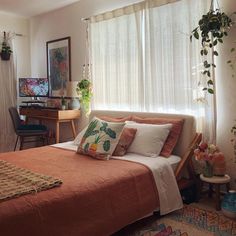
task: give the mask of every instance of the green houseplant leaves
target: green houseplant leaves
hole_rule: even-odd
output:
[[[207,14],[203,15],[201,19],[199,20],[198,25],[191,33],[190,39],[191,43],[193,39],[200,40],[201,42],[201,46],[200,55],[205,59],[203,64],[204,68],[202,73],[207,79],[206,86],[202,89],[211,94],[215,93],[214,92],[214,83],[212,78],[212,70],[217,66],[213,63],[209,63],[205,58],[211,52],[213,57],[218,56],[219,54],[215,47],[219,44],[222,44],[224,37],[228,36],[228,32],[233,24],[232,19],[223,12],[218,9],[214,10],[210,10]]]
[[[5,61],[10,59],[10,56],[13,51],[11,49],[10,45],[8,44],[7,35],[5,31],[4,33],[2,45],[1,52],[0,51],[1,58],[2,60],[6,60]]]

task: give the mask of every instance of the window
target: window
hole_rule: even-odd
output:
[[[189,36],[202,14],[208,10],[210,2],[205,0],[183,0],[157,7],[150,6],[148,1],[142,2],[142,7],[138,10],[134,7],[138,4],[129,7],[128,15],[124,7],[123,13],[118,16],[115,11],[111,12],[108,19],[91,21],[90,25],[90,46],[92,70],[92,76],[94,91],[93,109],[124,110],[155,112],[182,113],[195,115],[200,121],[205,116],[209,109],[205,104],[200,104],[196,102],[193,91],[198,88],[198,83],[201,79],[201,58],[199,53],[201,44],[200,46],[197,41],[190,44]],[[197,124],[202,127],[199,130],[203,129],[202,121]],[[123,9],[119,9],[120,14]]]

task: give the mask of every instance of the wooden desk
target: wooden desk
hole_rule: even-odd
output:
[[[76,137],[76,132],[75,127],[74,120],[79,118],[80,116],[80,110],[60,110],[35,108],[29,107],[31,108],[23,107],[25,108],[20,108],[20,115],[25,115],[26,117],[26,123],[29,118],[37,119],[41,124],[43,120],[47,120],[55,122],[56,128],[55,133],[56,139],[56,143],[59,143],[60,135],[60,123],[65,122],[69,122],[71,126],[71,128],[74,138]]]

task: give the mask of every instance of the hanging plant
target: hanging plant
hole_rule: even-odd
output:
[[[215,48],[218,43],[223,43],[224,37],[228,35],[228,31],[229,31],[233,24],[232,19],[223,12],[218,9],[215,10],[211,10],[206,14],[202,16],[198,23],[198,26],[191,32],[190,41],[194,38],[197,40],[201,40],[202,47],[200,51],[201,56],[204,58],[211,52],[212,52],[213,57],[220,55]],[[203,75],[207,77],[207,85],[202,89],[205,90],[212,94],[214,93],[214,82],[211,77],[212,75],[211,71],[217,66],[213,63],[209,63],[208,60],[204,60],[203,64],[204,68]]]
[[[236,124],[233,124],[235,125],[231,128],[231,132],[233,135],[233,139],[232,137],[231,141],[233,145],[234,157],[234,161],[236,164]]]
[[[2,44],[1,53],[0,51],[1,59],[4,60],[9,60],[10,58],[10,54],[11,56],[12,51],[8,43],[7,36],[6,37],[6,32],[4,32],[4,35]]]
[[[235,71],[236,57],[236,50],[234,46],[233,49],[232,47],[230,51],[231,55],[231,59],[227,61],[227,62],[232,70],[232,76],[234,79],[235,75]]]
[[[78,84],[76,90],[79,96],[79,99],[85,110],[86,114],[88,114],[90,109],[90,104],[93,93],[92,95],[92,84],[90,80],[86,79],[82,79]]]

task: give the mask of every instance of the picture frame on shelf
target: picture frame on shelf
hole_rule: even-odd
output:
[[[67,89],[67,82],[72,80],[71,79],[71,38],[69,37],[63,37],[65,38],[61,38],[49,41],[46,42],[47,67],[47,74],[49,81],[49,97],[66,97]]]

